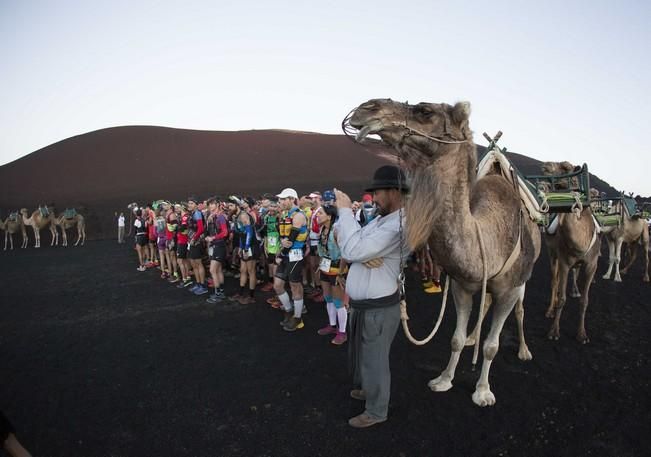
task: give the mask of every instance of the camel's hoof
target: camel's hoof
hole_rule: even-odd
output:
[[[574,292],[570,294],[570,297],[573,298],[579,298],[581,297],[581,293],[577,292]]]
[[[548,318],[554,318],[555,316],[555,314],[553,310],[551,311],[548,310],[545,314],[545,317]]]
[[[617,277],[613,280],[616,282],[622,282],[622,281],[621,277]]]
[[[547,336],[549,340],[551,340],[555,341],[559,340],[560,336],[558,331],[550,330]]]
[[[494,394],[488,389],[478,389],[472,394],[472,399],[475,404],[481,407],[490,406],[494,405],[496,401]]]
[[[433,379],[428,382],[428,386],[432,391],[437,392],[443,392],[447,391],[452,388],[452,381],[445,379],[441,376],[438,377]]]
[[[582,344],[586,344],[590,342],[590,341],[589,337],[585,334],[578,334],[576,338],[578,342],[579,342]]]
[[[518,358],[523,361],[527,361],[532,360],[532,355],[527,346],[525,345],[519,350],[518,354]]]
[[[608,280],[610,275],[606,274],[602,276],[602,279],[604,279]]]
[[[646,276],[643,278],[643,282],[650,282],[649,278],[650,277]]]

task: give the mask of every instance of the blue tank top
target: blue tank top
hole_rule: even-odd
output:
[[[333,261],[338,261],[341,257],[341,253],[335,239],[335,235],[334,224],[329,230],[327,242],[325,244],[321,239],[318,245],[318,253],[320,257],[326,257]]]

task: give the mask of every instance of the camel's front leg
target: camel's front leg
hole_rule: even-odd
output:
[[[603,275],[602,279],[610,279],[610,278],[615,260],[615,242],[610,239],[607,239],[607,242],[609,250],[609,264],[607,272]]]
[[[473,402],[479,406],[490,406],[495,404],[496,400],[494,395],[490,389],[489,378],[490,366],[499,349],[499,337],[506,319],[512,310],[517,301],[523,299],[524,295],[524,285],[512,289],[507,293],[496,297],[496,302],[494,305],[491,328],[483,346],[483,362],[480,377],[476,385],[476,389],[472,396]]]
[[[583,344],[590,342],[585,329],[585,317],[589,301],[589,291],[592,283],[592,279],[596,272],[598,260],[598,256],[596,254],[594,259],[586,263],[584,268],[585,276],[585,281],[582,299],[580,302],[580,313],[579,322],[576,339]]]
[[[78,245],[82,238],[82,233],[79,227],[77,228],[78,236],[78,237],[75,243],[75,246],[79,246]]]
[[[550,303],[545,314],[546,318],[554,318],[554,311],[556,304],[557,299],[558,283],[558,276],[559,262],[557,257],[551,259],[552,270],[551,285],[551,290]]]
[[[644,257],[645,261],[643,281],[645,282],[649,282],[649,274],[648,270],[649,266],[649,233],[646,228],[644,232],[643,232],[641,240],[642,248],[644,251]]]
[[[621,238],[617,240],[615,250],[615,274],[614,281],[617,282],[622,282],[619,265],[620,265],[621,257],[621,250],[623,242],[623,238]]]
[[[573,268],[572,269],[572,291],[569,295],[573,298],[577,298],[581,297],[581,293],[580,292],[577,284],[577,280],[579,275],[579,267],[575,267]]]
[[[519,345],[518,358],[523,361],[532,360],[532,355],[528,348],[525,338],[524,329],[524,310],[523,301],[525,292],[526,284],[522,286],[521,294],[519,295],[516,303],[515,314],[518,326],[519,341]]]
[[[563,262],[559,262],[559,279],[557,299],[557,304],[555,310],[554,320],[548,333],[548,339],[558,340],[560,336],[560,319],[563,308],[566,302],[566,293],[569,270],[568,265]]]
[[[471,333],[466,340],[465,346],[474,346],[476,341],[480,326],[490,307],[492,303],[492,295],[487,292],[485,303],[483,316],[479,317],[474,329]]]
[[[40,232],[35,228],[33,228],[35,237],[35,248],[40,248]]]
[[[22,234],[22,243],[21,248],[26,249],[28,244],[28,240],[26,231],[23,231]]]
[[[62,225],[61,227],[62,233],[62,245],[66,247],[68,246],[67,237],[67,232],[65,226]]]
[[[457,319],[456,328],[451,341],[451,354],[448,365],[442,373],[436,378],[429,381],[428,386],[432,391],[441,392],[449,390],[452,386],[452,382],[462,349],[464,348],[467,332],[468,321],[472,307],[472,295],[457,285],[456,281],[452,280],[451,288],[456,307]]]
[[[626,251],[628,252],[628,256],[629,260],[625,267],[619,271],[623,275],[627,274],[627,273],[636,260],[638,252],[638,248],[637,243],[628,243]]]

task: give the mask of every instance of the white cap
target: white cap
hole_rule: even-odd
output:
[[[279,198],[291,198],[298,199],[298,195],[296,191],[294,189],[290,188],[284,188],[281,193],[276,196]]]

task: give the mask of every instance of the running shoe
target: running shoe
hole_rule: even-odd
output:
[[[331,341],[332,344],[337,345],[341,345],[347,341],[347,334],[344,332],[339,332],[337,331],[336,335]]]
[[[244,305],[253,304],[255,303],[255,299],[254,298],[249,296],[244,296],[246,297],[242,297],[237,301],[241,304]]]
[[[207,298],[206,302],[212,304],[220,303],[223,299],[219,294],[212,294]]]
[[[189,279],[184,279],[182,283],[182,287],[185,288],[193,285],[195,283],[192,280],[188,278]]]
[[[270,283],[270,282],[266,284],[260,289],[263,292],[269,292],[273,291],[273,283]]]
[[[431,287],[427,288],[424,289],[424,292],[431,294],[441,293],[442,291],[441,286],[433,283]]]
[[[302,319],[301,318],[291,317],[287,324],[285,324],[282,329],[288,332],[293,332],[299,329],[300,329],[304,328],[304,324]]]
[[[141,272],[146,271],[146,267],[142,265],[138,267],[137,266],[137,270]]]
[[[196,283],[194,283],[194,285],[187,290],[191,293],[195,293],[198,289],[202,287],[200,284]]]
[[[181,279],[177,276],[179,275],[174,275],[176,276],[171,276],[168,280],[168,282],[173,284],[174,283],[178,282]]]
[[[206,287],[202,285],[198,285],[197,289],[196,287],[193,293],[198,296],[203,295],[209,293],[209,289]]]
[[[270,305],[274,308],[279,309],[282,305],[281,303],[276,296],[270,297],[272,298],[267,299],[267,303]]]
[[[318,335],[324,336],[325,335],[334,334],[338,333],[337,328],[336,326],[327,325],[317,331]]]

